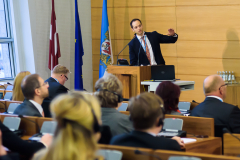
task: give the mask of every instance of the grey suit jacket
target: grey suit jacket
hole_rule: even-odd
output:
[[[106,108],[102,107],[101,109],[102,113],[102,124],[105,125],[109,126],[111,131],[112,135],[113,136],[125,133],[129,133],[130,132],[134,129],[133,126],[132,122],[129,120],[129,116],[121,113],[114,108]]]
[[[19,105],[15,110],[13,114],[21,115],[32,116],[42,117],[42,115],[38,110],[29,100],[25,99],[22,104]]]

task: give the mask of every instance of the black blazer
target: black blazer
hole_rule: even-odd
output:
[[[48,82],[49,86],[48,90],[49,92],[49,97],[45,98],[42,104],[43,109],[45,117],[52,117],[50,111],[49,106],[51,102],[57,95],[65,93],[68,93],[68,89],[64,86],[57,82],[54,78],[51,77],[49,78],[44,82]]]
[[[190,115],[192,116],[203,117],[214,118],[214,119],[215,128],[217,124],[217,126],[225,126],[232,132],[236,133],[240,133],[240,112],[239,108],[230,104],[225,103],[215,98],[209,97],[206,98],[206,99],[192,110]]]
[[[178,37],[168,36],[160,34],[155,31],[153,32],[145,32],[145,33],[151,44],[155,59],[155,60],[158,65],[160,64],[164,64],[165,66],[165,62],[161,52],[160,43],[174,43],[177,41]],[[129,43],[129,48],[130,64],[133,65],[138,65],[138,52],[139,54],[139,65],[148,65],[150,64],[147,57],[145,52],[138,39],[137,36]],[[139,53],[139,49],[140,47],[140,51]]]
[[[7,147],[7,148],[13,152],[17,152],[22,155],[28,156],[32,156],[34,153],[43,148],[45,148],[45,147],[42,143],[38,142],[33,142],[31,143],[23,140],[15,134],[4,125],[0,121],[0,129],[2,133],[2,142],[3,146]]]
[[[177,141],[175,140],[163,137],[156,137],[144,132],[137,131],[133,131],[127,134],[118,135],[112,138],[110,144],[115,145],[126,146],[133,147],[148,148],[155,149],[172,150],[177,151],[181,151],[181,148]]]
[[[30,100],[25,99],[22,104],[19,105],[15,110],[13,114],[21,115],[32,116],[42,117],[42,115],[35,106],[34,104],[29,101]]]

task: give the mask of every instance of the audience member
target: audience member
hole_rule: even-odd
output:
[[[128,133],[133,130],[132,122],[129,120],[129,116],[123,114],[118,111],[118,107],[120,107],[122,103],[123,100],[122,95],[122,84],[119,79],[115,76],[111,74],[106,74],[96,82],[95,87],[96,92],[95,93],[99,100],[101,105],[102,117],[102,124],[105,125],[109,126],[111,131],[112,135],[113,136],[124,133]]]
[[[12,100],[15,101],[24,101],[24,96],[22,92],[21,85],[21,83],[24,77],[31,74],[29,71],[23,71],[19,73],[18,73],[14,80],[13,89],[12,96]]]
[[[163,103],[162,99],[158,96],[152,93],[145,92],[130,99],[129,106],[130,113],[130,117],[133,122],[133,125],[135,130],[130,133],[114,136],[110,143],[110,144],[115,145],[127,146],[132,147],[138,147],[145,148],[158,149],[173,150],[180,151],[181,149],[180,145],[184,147],[183,141],[178,137],[173,137],[172,139],[168,138],[162,137],[157,136],[161,130],[163,126],[164,117],[163,108]]]
[[[224,126],[230,130],[232,132],[236,133],[240,133],[240,112],[239,108],[230,104],[223,102],[223,101],[226,97],[227,85],[220,76],[216,75],[212,75],[207,77],[204,81],[203,86],[204,93],[206,97],[204,101],[194,108],[191,112],[190,116],[205,117],[214,118],[215,127],[220,126]]]
[[[52,145],[48,148],[37,153],[34,159],[37,160],[97,160],[95,153],[97,149],[97,142],[100,136],[99,132],[100,128],[99,122],[101,121],[101,113],[99,103],[97,99],[94,96],[80,92],[76,91],[71,93],[59,96],[53,100],[50,106],[52,114],[54,118],[58,124],[54,137]]]
[[[33,74],[26,76],[23,80],[21,86],[23,94],[25,98],[24,102],[17,107],[14,112],[14,114],[20,115],[35,116],[40,117],[44,117],[44,114],[43,109],[41,105],[44,99],[44,98],[48,97],[48,83],[43,80],[38,74]]]
[[[42,104],[44,112],[46,117],[52,117],[50,113],[50,111],[49,107],[52,100],[58,95],[63,93],[67,93],[68,91],[68,90],[64,85],[67,80],[68,80],[69,68],[68,70],[65,66],[58,64],[53,69],[51,73],[51,77],[46,80],[45,82],[48,82],[49,86],[48,91],[49,91],[49,95],[48,97],[44,99],[43,104]]]
[[[165,114],[180,115],[182,115],[178,108],[179,99],[181,91],[180,92],[180,87],[176,85],[169,81],[162,81],[158,86],[155,93],[163,99],[164,103]]]

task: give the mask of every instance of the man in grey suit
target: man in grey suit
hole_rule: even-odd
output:
[[[41,105],[44,99],[45,98],[49,96],[48,87],[49,87],[48,82],[44,82],[44,80],[37,74],[32,74],[27,76],[23,79],[23,80],[21,84],[21,88],[24,96],[25,98],[24,102],[20,105],[18,106],[14,112],[14,114],[21,115],[31,116],[44,117],[44,114],[43,109]]]

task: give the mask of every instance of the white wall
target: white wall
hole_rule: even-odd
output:
[[[50,27],[51,15],[51,0],[21,0],[21,4],[19,0],[12,0],[14,12],[16,28],[17,44],[17,53],[16,51],[18,57],[26,57],[24,58],[17,58],[20,70],[29,70],[38,73],[43,79],[47,79],[50,75],[50,71],[47,66],[48,66],[49,40]],[[55,10],[57,22],[57,29],[59,36],[61,55],[59,59],[59,63],[65,66],[70,69],[71,73],[69,76],[69,80],[66,82],[65,86],[71,89],[75,88],[74,87],[74,73],[75,29],[75,0],[55,0]],[[83,45],[85,53],[83,57],[83,78],[84,88],[89,91],[93,91],[92,64],[92,49],[91,26],[91,0],[78,0],[78,5],[83,41]],[[34,62],[34,65],[31,64]]]

